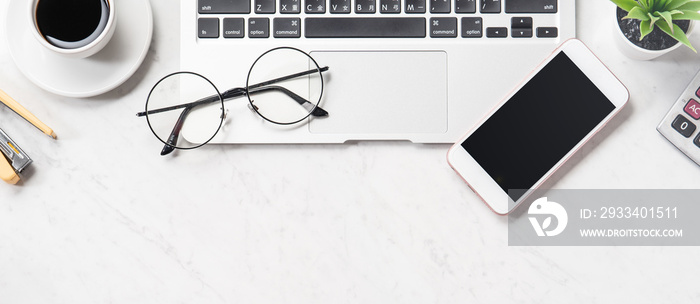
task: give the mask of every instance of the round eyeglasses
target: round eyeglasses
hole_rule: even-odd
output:
[[[320,67],[310,55],[298,49],[289,47],[280,47],[269,50],[256,59],[249,70],[245,87],[234,88],[221,93],[213,83],[202,75],[192,72],[178,72],[167,75],[158,81],[151,90],[147,99],[144,112],[136,113],[140,117],[145,116],[151,131],[164,145],[160,155],[166,155],[177,149],[192,149],[200,147],[211,141],[221,129],[226,115],[224,102],[245,96],[249,103],[249,108],[265,120],[274,124],[287,125],[308,121],[308,117],[325,117],[329,114],[319,106],[323,93],[323,74],[329,67]]]

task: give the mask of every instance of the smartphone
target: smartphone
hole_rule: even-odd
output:
[[[447,158],[450,165],[468,185],[495,213],[504,215],[509,213],[550,176],[572,155],[621,110],[629,99],[629,91],[612,73],[580,40],[572,39],[564,42],[472,129],[450,148]]]

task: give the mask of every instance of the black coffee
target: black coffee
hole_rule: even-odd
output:
[[[80,47],[87,44],[92,41],[83,41],[87,38],[93,36],[92,40],[97,37],[93,33],[99,34],[104,28],[109,14],[109,7],[106,0],[39,0],[36,7],[36,20],[37,26],[41,34],[51,43],[59,47],[66,48]]]

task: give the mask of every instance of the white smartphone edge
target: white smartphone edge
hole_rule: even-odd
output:
[[[546,180],[615,116],[622,110],[627,103],[630,95],[628,90],[622,83],[583,42],[577,39],[569,39],[563,43],[556,49],[526,77],[487,114],[449,149],[447,156],[447,161],[450,166],[464,181],[471,190],[495,213],[501,215],[506,215],[512,211],[530,195],[532,191],[542,185]],[[474,132],[490,117],[509,100],[560,52],[564,52],[574,63],[613,104],[616,108],[610,113],[556,164],[534,184],[532,188],[513,204],[509,204],[509,198],[507,194],[481,167],[461,145]]]

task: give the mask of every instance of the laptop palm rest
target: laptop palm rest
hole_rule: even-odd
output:
[[[387,134],[386,139],[409,139],[411,134],[420,133],[443,133],[447,131],[447,56],[445,52],[437,51],[411,52],[373,52],[317,51],[311,53],[320,66],[329,66],[329,72],[324,75],[324,98],[320,105],[330,113],[328,118],[311,120],[309,127],[310,133],[321,134],[347,134],[347,140],[364,140],[363,134],[373,134],[367,138],[378,138],[376,134]],[[405,138],[400,134],[406,134]]]

